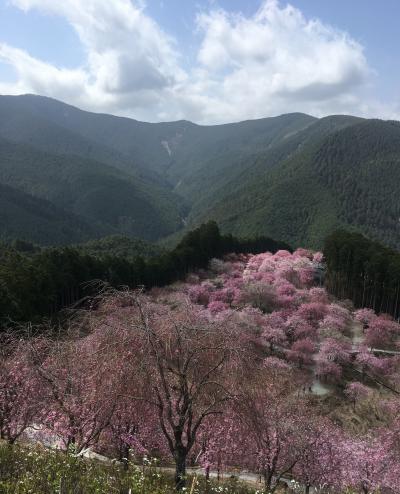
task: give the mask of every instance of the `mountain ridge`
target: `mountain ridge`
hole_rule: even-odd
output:
[[[185,231],[209,220],[217,220],[224,231],[240,235],[268,235],[296,245],[320,247],[324,236],[337,227],[346,227],[377,238],[394,247],[400,247],[400,235],[396,217],[400,216],[400,201],[395,197],[400,151],[400,126],[397,122],[340,115],[318,118],[298,112],[271,117],[217,125],[200,125],[186,120],[153,123],[99,113],[87,112],[53,99],[32,95],[0,96],[0,183],[53,203],[56,207],[81,218],[83,222],[92,221],[112,236],[120,234],[155,241],[171,236],[177,238]],[[385,186],[390,190],[386,217],[384,195]]]

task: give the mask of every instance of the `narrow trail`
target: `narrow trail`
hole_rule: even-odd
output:
[[[360,344],[363,340],[364,338],[363,329],[361,323],[359,323],[355,321],[353,321],[351,325],[350,331],[351,333],[352,347],[353,351],[357,349]]]

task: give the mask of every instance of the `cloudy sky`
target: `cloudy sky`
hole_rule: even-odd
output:
[[[200,123],[220,123],[300,111],[319,116],[335,113],[342,113],[400,119],[400,65],[398,25],[400,2],[396,0],[278,0],[0,0],[0,94],[33,93],[53,97],[92,111],[112,113],[149,121],[187,119]]]

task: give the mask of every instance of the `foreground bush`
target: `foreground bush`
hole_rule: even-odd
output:
[[[86,460],[68,455],[60,452],[11,446],[3,443],[0,447],[0,494],[115,494],[169,494],[175,492],[173,479],[161,474],[154,466],[147,466],[144,470],[135,466],[130,466],[127,470],[116,464],[105,465],[96,461]],[[192,494],[212,493],[237,494],[253,494],[255,490],[246,488],[233,481],[228,482],[222,485],[205,485],[204,479],[190,479],[188,491]]]

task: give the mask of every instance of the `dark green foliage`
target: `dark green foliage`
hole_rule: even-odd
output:
[[[55,155],[43,152],[22,144],[16,144],[0,139],[0,183],[8,185],[25,193],[50,202],[59,210],[67,211],[80,218],[83,223],[89,223],[94,234],[81,237],[82,240],[108,233],[121,233],[148,239],[154,239],[172,232],[181,227],[179,200],[171,196],[169,192],[155,185],[151,186],[144,180],[135,179],[126,173],[108,165],[71,155]],[[17,212],[5,209],[11,219]],[[21,221],[17,214],[16,220]],[[44,238],[42,244],[47,243]],[[71,241],[76,241],[76,236]]]
[[[134,258],[111,254],[116,251],[115,240],[112,241],[113,249],[109,255],[99,255],[99,249],[90,251],[85,247],[74,248],[70,247],[45,249],[26,253],[4,246],[0,252],[0,321],[38,321],[44,316],[50,316],[84,298],[96,295],[98,289],[96,284],[90,283],[95,280],[106,282],[115,287],[128,286],[132,288],[162,286],[185,277],[190,271],[206,267],[210,259],[232,252],[251,252],[256,253],[268,250],[274,252],[279,249],[291,249],[288,245],[263,237],[245,240],[240,240],[228,235],[221,235],[215,222],[209,222],[188,233],[172,251],[148,258],[141,256]]]
[[[330,235],[325,241],[324,251],[327,267],[326,285],[329,291],[339,297],[351,299],[357,307],[369,307],[378,312],[388,313],[397,319],[400,315],[400,253],[377,242],[372,241],[360,234],[340,230]]]
[[[57,207],[45,199],[36,198],[26,193],[9,186],[0,183],[0,241],[9,241],[15,238],[45,245],[60,245],[82,241],[107,233],[107,228],[96,228],[80,217]]]
[[[0,318],[4,320],[20,321],[27,320],[38,320],[39,316],[51,315],[63,307],[71,304],[86,294],[84,288],[81,284],[86,281],[105,278],[104,265],[94,257],[86,256],[71,248],[47,249],[29,256],[16,251],[10,248],[2,250],[0,261]]]
[[[316,119],[307,115],[296,113],[276,117],[215,126],[194,126],[186,127],[175,139],[171,140],[169,146],[171,150],[170,164],[165,171],[167,178],[175,185],[175,190],[189,201],[194,209],[203,208],[205,203],[211,199],[215,193],[236,179],[239,175],[253,166],[259,155],[286,142],[287,137],[308,127]]]
[[[285,157],[284,149],[274,149],[257,159],[257,163],[237,180],[229,184],[218,193],[218,199],[209,202],[208,210],[192,212],[192,224],[212,216],[221,225],[222,229],[238,235],[245,234],[249,235],[266,233],[300,246],[321,247],[325,236],[339,227],[355,229],[394,247],[400,247],[400,196],[397,191],[400,180],[400,123],[373,120],[362,121],[349,117],[328,117],[313,124],[291,139],[299,146]],[[293,145],[288,143],[288,149],[292,149]]]
[[[338,216],[342,223],[355,227],[368,235],[389,245],[400,247],[400,230],[399,226],[400,210],[399,186],[400,176],[400,123],[371,120],[349,128],[333,135],[325,141],[318,151],[315,161],[315,168],[320,178],[320,182],[334,193],[338,207]]]
[[[102,259],[109,257],[116,257],[131,261],[136,259],[139,256],[146,258],[153,257],[162,253],[163,249],[156,245],[140,239],[136,239],[119,235],[114,235],[95,240],[91,240],[82,244],[78,244],[74,246],[81,253]]]

